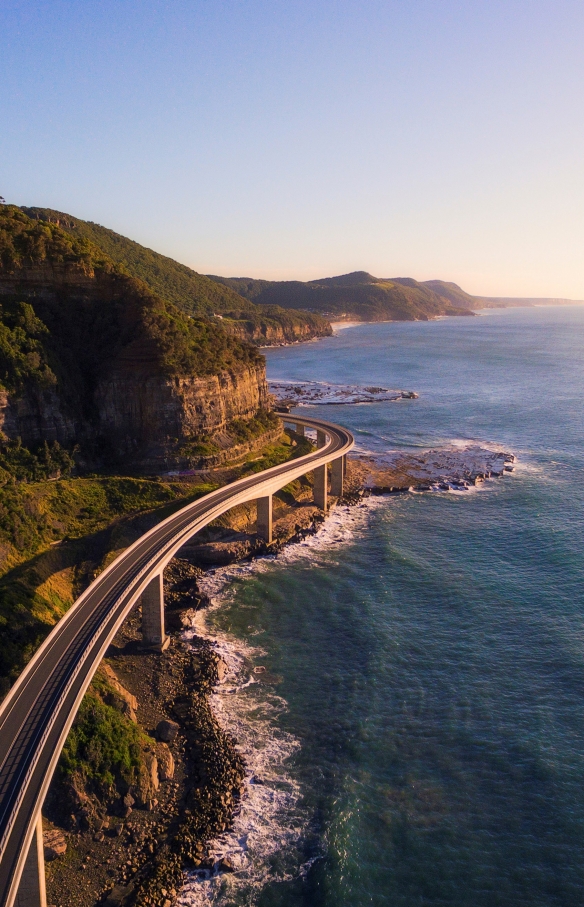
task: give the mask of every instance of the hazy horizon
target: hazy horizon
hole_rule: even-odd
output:
[[[110,0],[32,2],[3,3],[0,114],[2,118],[0,193],[11,203],[54,208],[101,224],[204,273],[305,280],[354,271],[453,281],[472,295],[584,299],[584,272],[581,265],[584,199],[582,106],[584,7],[572,0],[507,0],[403,4],[393,0],[298,2],[292,5],[249,0],[219,4],[133,0],[120,5]]]

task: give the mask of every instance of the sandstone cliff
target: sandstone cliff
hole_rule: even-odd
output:
[[[202,437],[207,441],[219,434],[224,436],[233,420],[250,420],[269,406],[264,360],[255,348],[227,333],[219,320],[189,317],[151,292],[145,284],[125,274],[98,249],[87,242],[77,242],[57,227],[29,220],[19,209],[7,207],[0,209],[0,430],[7,439],[21,439],[26,446],[53,440],[64,446],[80,445],[86,463],[115,458],[153,465],[177,454],[184,445]]]
[[[305,312],[304,318],[292,319],[280,319],[264,318],[232,320],[224,319],[222,323],[225,329],[231,334],[242,340],[248,340],[260,346],[275,346],[304,341],[332,335],[332,328],[328,320]]]
[[[133,374],[127,371],[115,370],[99,384],[95,396],[98,412],[100,434],[109,438],[122,455],[136,455],[144,459],[168,456],[184,442],[203,436],[214,436],[226,430],[234,419],[251,419],[260,409],[268,407],[268,394],[265,376],[265,365],[259,364],[203,378],[178,377],[171,379],[162,376]]]

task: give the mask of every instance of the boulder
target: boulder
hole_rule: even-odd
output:
[[[111,889],[103,903],[105,907],[121,907],[132,892],[134,887],[132,884],[125,886],[118,885]]]
[[[180,726],[175,722],[169,719],[164,719],[159,722],[156,728],[156,735],[159,740],[167,743],[173,741],[176,737],[180,728]]]
[[[108,684],[116,692],[108,696],[107,694],[103,697],[107,704],[119,709],[126,717],[136,723],[137,721],[136,711],[138,707],[138,703],[136,697],[132,694],[122,685],[114,671],[109,664],[102,663],[99,670],[106,680]]]
[[[48,829],[43,833],[44,857],[47,862],[51,861],[64,854],[67,849],[67,843],[65,837],[62,832],[57,829]]]
[[[160,782],[158,771],[158,760],[153,748],[148,747],[142,751],[142,758],[137,781],[133,787],[133,795],[138,804],[143,807],[147,807],[148,802],[152,799],[159,788]]]
[[[174,758],[168,746],[163,742],[157,743],[156,752],[158,763],[158,773],[160,781],[167,781],[173,779],[175,770]]]

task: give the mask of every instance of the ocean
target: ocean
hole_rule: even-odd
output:
[[[228,682],[214,695],[214,707],[248,759],[248,789],[233,829],[215,844],[217,854],[229,853],[238,871],[208,881],[191,875],[179,900],[182,905],[285,907],[443,907],[565,907],[584,904],[584,483],[584,306],[484,310],[477,318],[445,318],[433,322],[363,324],[318,342],[267,351],[268,376],[282,380],[305,380],[414,390],[418,400],[306,407],[303,411],[350,427],[361,451],[419,450],[454,443],[489,443],[517,455],[516,471],[467,492],[406,494],[372,498],[353,508],[335,508],[320,535],[287,549],[281,556],[216,571],[206,581],[214,603],[197,628],[211,635],[231,668]]]

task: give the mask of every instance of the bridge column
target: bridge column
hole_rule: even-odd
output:
[[[295,425],[295,431],[298,435],[303,436],[304,436],[305,432],[305,427],[303,424],[297,423]]]
[[[320,430],[317,430],[317,448],[320,448],[326,445],[326,433]]]
[[[272,498],[272,494],[257,499],[257,535],[269,543],[273,542]]]
[[[328,483],[327,466],[325,465],[314,468],[314,504],[326,513],[328,504],[328,498],[327,489]]]
[[[340,456],[332,462],[331,483],[331,495],[335,496],[339,498],[343,496],[344,476],[344,457]]]
[[[47,907],[45,880],[44,850],[42,824],[42,817],[39,813],[38,819],[25,863],[18,890],[14,903],[14,907]]]
[[[162,571],[152,579],[141,594],[142,622],[141,626],[144,646],[148,648],[156,649],[162,652],[169,646],[170,639],[165,633],[164,610],[163,577]]]

